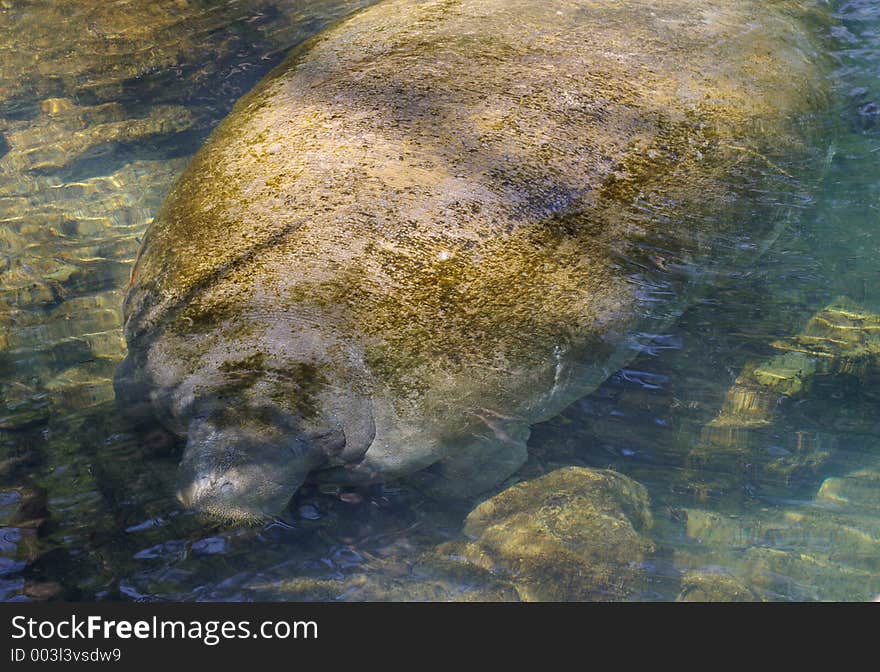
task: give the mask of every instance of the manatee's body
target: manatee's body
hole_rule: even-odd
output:
[[[794,177],[808,145],[804,116],[819,107],[825,93],[801,2],[756,0],[553,0],[389,0],[360,13],[314,40],[243,99],[193,160],[144,239],[126,305],[129,354],[118,375],[118,390],[128,398],[149,397],[161,420],[188,440],[181,468],[181,499],[204,510],[235,517],[276,514],[306,478],[344,483],[374,482],[418,472],[451,490],[483,490],[513,472],[524,459],[529,425],[548,418],[593,389],[635,352],[626,335],[658,328],[679,309],[698,273],[765,242],[779,218],[766,201],[782,203],[799,188]]]

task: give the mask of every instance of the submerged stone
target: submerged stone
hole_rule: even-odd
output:
[[[716,471],[743,473],[754,479],[756,475],[787,483],[797,478],[816,477],[835,453],[837,433],[818,431],[791,431],[780,440],[776,433],[790,404],[809,400],[817,383],[833,378],[850,378],[869,386],[880,372],[880,316],[865,309],[849,299],[840,297],[811,317],[800,331],[791,337],[771,343],[778,352],[763,361],[747,363],[727,393],[722,407],[714,419],[703,428],[699,445],[691,452],[690,461],[695,466],[716,466]],[[834,490],[833,479],[829,483],[829,493]]]
[[[519,600],[516,589],[504,579],[473,565],[448,559],[437,553],[425,553],[405,562],[373,561],[363,571],[344,578],[333,579],[304,577],[279,580],[266,584],[252,582],[245,587],[248,595],[256,599],[311,601],[339,601],[476,602],[506,602]]]
[[[761,597],[746,586],[737,578],[726,572],[720,571],[703,570],[686,572],[682,578],[682,590],[676,601],[685,602],[743,602],[764,601]]]
[[[306,479],[336,483],[370,483],[421,472],[424,486],[460,494],[487,491],[523,464],[530,425],[548,418],[593,389],[634,354],[625,336],[635,330],[658,334],[717,263],[740,263],[778,232],[780,204],[796,197],[819,142],[810,116],[823,107],[828,93],[821,55],[809,22],[822,14],[809,3],[717,0],[628,1],[389,1],[370,7],[309,42],[242,100],[192,161],[145,237],[126,302],[128,357],[116,377],[122,399],[150,399],[160,419],[189,442],[182,464],[180,498],[187,504],[222,516],[257,517],[275,514]]]
[[[725,567],[729,577],[712,589],[739,583],[759,599],[787,598],[801,600],[871,600],[880,590],[880,523],[876,487],[880,474],[874,465],[839,477],[830,477],[823,482],[810,505],[751,511],[734,514],[691,508],[682,513],[686,519],[685,536],[691,543],[676,550],[676,564],[683,569],[682,599],[695,590],[699,596],[707,591],[705,576],[695,582],[691,572],[704,572],[707,565]]]
[[[465,522],[464,533],[474,539],[461,553],[470,562],[506,577],[513,582],[523,599],[533,601],[619,600],[631,596],[643,583],[641,564],[654,549],[646,534],[652,523],[648,497],[643,486],[616,472],[575,467],[569,467],[511,487],[482,503],[470,513]]]
[[[815,497],[817,503],[828,506],[834,509],[852,509],[861,510],[867,513],[876,512],[880,513],[880,473],[874,469],[860,469],[843,476],[829,477],[824,480]]]

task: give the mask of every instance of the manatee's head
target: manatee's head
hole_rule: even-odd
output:
[[[303,432],[294,427],[276,426],[271,419],[258,416],[247,420],[246,424],[238,424],[235,420],[218,422],[217,417],[195,418],[190,425],[185,452],[178,470],[177,498],[185,506],[219,518],[237,520],[260,520],[280,514],[311,471],[341,451],[345,444],[344,430],[329,427],[323,432]]]
[[[185,506],[219,518],[237,520],[262,520],[282,514],[294,494],[316,468],[344,465],[357,460],[368,447],[374,432],[369,405],[365,400],[334,390],[328,390],[319,401],[323,402],[317,412],[306,417],[290,411],[290,406],[281,401],[254,406],[240,396],[230,401],[230,406],[192,417],[188,429],[186,447],[178,471],[177,498]]]
[[[369,396],[356,392],[349,381],[342,381],[339,364],[313,357],[307,362],[292,360],[289,352],[287,357],[251,356],[241,359],[227,358],[222,365],[193,374],[190,401],[186,407],[186,446],[178,471],[177,497],[185,506],[215,517],[231,520],[264,520],[282,514],[294,494],[315,469],[345,466],[358,461],[373,441],[375,430]]]

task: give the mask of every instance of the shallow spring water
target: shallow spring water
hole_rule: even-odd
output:
[[[154,2],[139,10],[114,2],[61,14],[51,2],[3,0],[0,4],[0,247],[0,598],[5,600],[510,599],[517,595],[485,573],[452,570],[431,558],[431,548],[459,539],[470,503],[438,505],[402,485],[347,492],[306,489],[295,497],[284,519],[258,528],[207,521],[178,508],[171,486],[181,447],[160,430],[121,417],[113,402],[111,375],[123,352],[120,305],[139,238],[174,178],[216,122],[292,46],[368,1]],[[743,372],[773,369],[781,350],[772,344],[803,332],[813,315],[845,296],[849,312],[880,312],[876,262],[880,200],[880,7],[863,0],[838,3],[833,34],[837,103],[826,122],[836,138],[821,186],[758,264],[727,273],[668,333],[631,335],[640,356],[591,395],[532,432],[530,461],[516,478],[528,479],[565,465],[611,468],[642,482],[651,496],[653,552],[640,568],[645,580],[629,599],[870,600],[880,592],[880,424],[875,371],[817,377],[807,392],[774,401],[769,425],[726,433],[711,429],[736,419],[735,392],[752,390]]]

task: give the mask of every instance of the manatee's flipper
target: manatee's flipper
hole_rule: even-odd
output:
[[[407,479],[428,495],[439,498],[468,498],[490,491],[517,471],[527,459],[527,442],[530,432],[529,427],[525,424],[487,417],[485,421],[488,428],[487,432],[474,435],[471,441],[465,442],[447,456],[426,469]]]
[[[280,431],[268,433],[263,425],[253,426],[220,423],[214,418],[194,418],[189,426],[186,449],[180,466],[178,497],[183,504],[224,518],[237,519],[259,519],[272,516],[284,510],[292,496],[304,481],[309,472],[326,460],[329,443],[345,439],[332,433],[321,437],[305,437]]]

